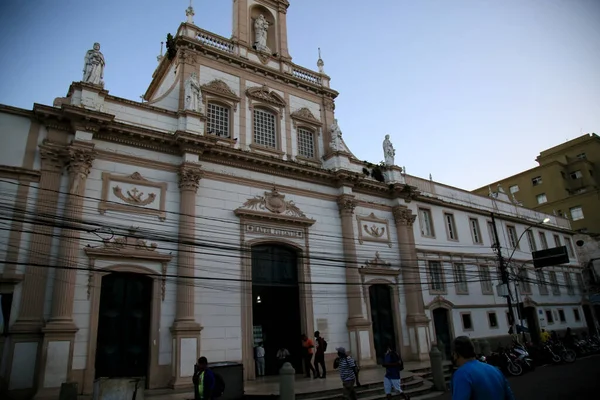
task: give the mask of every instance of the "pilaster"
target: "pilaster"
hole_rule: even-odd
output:
[[[375,358],[371,351],[371,324],[364,315],[361,288],[361,280],[357,262],[356,247],[356,242],[353,225],[354,210],[357,204],[354,195],[346,193],[339,196],[337,201],[342,225],[342,237],[344,253],[347,298],[348,316],[347,327],[348,327],[350,343],[350,351],[361,366],[375,365]]]
[[[58,262],[55,271],[51,311],[51,317],[43,329],[44,337],[42,348],[41,369],[37,396],[42,397],[58,393],[61,385],[70,376],[75,333],[79,330],[73,320],[73,304],[78,263],[80,230],[79,226],[82,216],[82,208],[84,199],[86,183],[95,155],[93,143],[84,141],[74,140],[67,148],[66,154],[69,179],[68,192],[63,217],[66,225],[62,230],[59,251]]]
[[[195,298],[195,255],[194,250],[196,212],[195,211],[195,199],[203,173],[198,164],[194,162],[183,162],[179,170],[180,208],[179,231],[176,301],[176,317],[171,330],[174,344],[172,361],[173,373],[171,384],[173,388],[190,386],[193,373],[193,366],[200,353],[200,335],[202,328],[195,320],[194,302]]]
[[[414,236],[413,225],[416,217],[408,207],[398,205],[392,209],[397,232],[397,237],[401,261],[401,267],[403,282],[405,289],[405,298],[407,310],[406,322],[409,330],[409,335],[411,343],[412,358],[416,360],[427,360],[429,356],[428,353],[430,349],[429,326],[430,319],[425,315],[423,298],[421,292],[422,288]]]

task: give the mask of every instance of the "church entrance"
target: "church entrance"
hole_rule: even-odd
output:
[[[382,364],[388,345],[397,346],[394,323],[394,316],[392,298],[392,287],[386,284],[374,284],[369,287],[370,307],[373,332],[373,338],[377,362],[378,364]],[[401,349],[395,349],[398,351]]]
[[[451,359],[451,346],[452,336],[449,323],[449,310],[442,308],[437,308],[432,311],[435,331],[438,343],[441,342],[444,344],[444,352],[447,358],[445,359]]]
[[[129,273],[112,273],[102,277],[98,323],[96,355],[95,367],[96,377],[123,378],[146,377],[149,366],[149,354],[150,324],[153,280],[149,277],[141,274]]]
[[[313,337],[313,332],[301,332],[300,295],[298,277],[298,259],[297,252],[289,247],[278,245],[257,245],[252,248],[252,292],[253,304],[252,308],[253,318],[253,343],[255,348],[262,341],[265,351],[265,375],[277,375],[279,368],[277,353],[280,347],[286,348],[290,354],[289,361],[298,373],[302,373],[302,357],[301,334],[306,333],[308,337]]]

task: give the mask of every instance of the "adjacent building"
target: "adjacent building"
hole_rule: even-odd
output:
[[[600,170],[600,137],[594,133],[582,136],[546,150],[542,151],[536,159],[539,166],[493,183],[472,192],[482,195],[487,195],[490,189],[496,190],[499,184],[503,190],[508,192],[512,201],[532,209],[569,218],[573,229],[581,233],[600,234],[600,186],[599,182]]]
[[[221,37],[195,26],[191,7],[153,75],[143,103],[110,95],[110,60],[105,60],[98,44],[87,52],[84,79],[71,84],[65,97],[57,98],[53,105],[34,104],[32,111],[0,105],[1,164],[0,297],[3,333],[0,337],[0,383],[16,398],[55,397],[64,381],[77,382],[81,394],[92,394],[97,377],[141,377],[147,389],[189,387],[195,361],[201,354],[213,361],[242,362],[246,380],[255,379],[253,346],[264,341],[268,374],[276,373],[275,352],[282,345],[290,350],[294,366],[300,371],[300,334],[319,330],[329,343],[328,366],[337,346],[346,346],[365,369],[378,364],[388,343],[395,344],[406,360],[427,360],[431,344],[461,335],[496,340],[507,336],[506,299],[498,295],[497,242],[511,269],[513,299],[522,304],[520,315],[530,330],[584,328],[580,267],[574,250],[570,220],[514,205],[501,195],[491,198],[404,174],[395,164],[393,146],[387,137],[383,144],[385,163],[376,165],[359,161],[344,142],[335,113],[336,93],[319,59],[316,72],[293,63],[287,46],[287,0],[237,0],[233,5],[233,38]],[[531,266],[531,250],[564,244],[569,250],[570,263],[535,272]]]

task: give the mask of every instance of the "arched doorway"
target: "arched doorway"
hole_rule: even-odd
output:
[[[440,307],[433,310],[432,313],[433,318],[436,337],[436,341],[441,341],[444,345],[444,353],[449,360],[451,356],[451,347],[452,335],[450,325],[450,321],[449,310],[445,308]]]
[[[95,364],[95,372],[96,378],[103,377],[117,378],[122,377],[146,377],[149,369],[150,330],[152,295],[153,280],[146,275],[133,273],[113,272],[103,277],[101,286]]]
[[[302,351],[300,335],[306,333],[311,338],[312,332],[302,332],[300,305],[300,296],[298,272],[298,255],[296,250],[287,246],[276,244],[264,244],[252,246],[252,294],[253,342],[254,347],[262,341],[265,351],[265,369],[266,375],[278,375],[278,362],[276,356],[279,347],[285,347],[291,354],[290,360],[297,373],[302,373]]]
[[[386,284],[374,284],[369,287],[369,293],[371,317],[373,333],[373,341],[376,355],[377,363],[382,364],[388,345],[392,344],[395,348],[397,344],[396,337],[394,319],[394,314],[392,287]]]

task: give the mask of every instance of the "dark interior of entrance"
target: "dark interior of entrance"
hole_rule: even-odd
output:
[[[441,341],[444,345],[444,351],[447,359],[451,359],[451,343],[452,337],[450,329],[449,320],[449,311],[444,308],[438,308],[432,311],[434,322],[435,332],[437,337],[437,341]]]
[[[126,377],[146,377],[149,363],[149,346],[152,291],[152,279],[142,274],[126,273],[112,273],[102,278],[97,338],[96,360],[95,364],[96,378],[101,377],[115,378]]]
[[[522,314],[527,324],[528,333],[530,334],[533,343],[538,343],[541,341],[540,336],[540,331],[535,307],[523,307],[523,303],[520,303],[519,306]]]
[[[589,305],[585,304],[582,307],[587,327],[588,327],[589,333],[591,335],[597,334],[596,326],[595,325],[591,307]]]
[[[284,347],[289,351],[290,355],[289,361],[298,373],[302,373],[302,350],[300,334],[305,333],[311,338],[313,332],[301,332],[300,297],[298,278],[298,259],[296,251],[288,247],[277,245],[261,245],[252,247],[252,281],[254,345],[262,341],[265,351],[265,375],[277,375],[280,366],[276,356],[279,348]]]
[[[377,284],[369,286],[369,292],[374,345],[376,354],[377,363],[382,364],[388,345],[397,346],[394,323],[394,316],[392,298],[392,289],[389,285],[383,284]],[[395,349],[398,351],[401,349]]]

